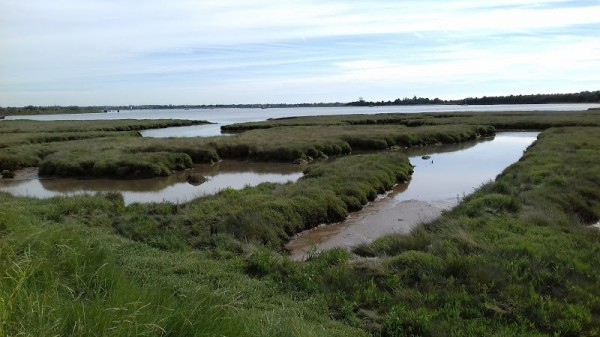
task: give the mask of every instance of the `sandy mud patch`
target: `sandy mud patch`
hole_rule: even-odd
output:
[[[304,260],[312,254],[325,250],[336,248],[342,248],[349,249],[363,243],[369,243],[385,235],[407,233],[417,225],[431,221],[439,217],[443,209],[448,209],[454,206],[457,200],[448,200],[437,202],[429,202],[417,200],[409,200],[398,202],[389,197],[383,197],[369,204],[361,211],[351,214],[345,221],[327,225],[323,225],[296,235],[286,246],[292,259],[298,261]]]

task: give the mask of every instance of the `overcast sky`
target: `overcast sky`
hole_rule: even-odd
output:
[[[490,95],[566,92],[600,89],[600,1],[520,0],[423,0],[419,1],[375,0],[318,1],[314,0],[165,1],[159,0],[0,0],[0,106],[46,105],[183,104],[275,103],[354,101],[363,96],[367,100],[384,100],[415,96],[447,98]]]

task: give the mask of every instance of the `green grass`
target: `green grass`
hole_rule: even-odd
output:
[[[579,126],[600,126],[598,111],[593,110],[578,112],[550,111],[543,112],[539,111],[507,112],[463,112],[441,113],[416,113],[412,114],[394,113],[386,113],[363,115],[318,116],[278,118],[266,121],[235,124],[220,127],[223,131],[232,132],[242,132],[255,129],[265,129],[296,126],[355,125],[403,125],[409,127],[432,125],[458,124],[463,125],[489,125],[502,130],[516,130],[521,129],[540,130],[552,127]]]
[[[89,132],[116,132],[135,131],[169,127],[199,125],[209,123],[206,121],[196,121],[167,119],[159,120],[141,120],[124,119],[120,120],[101,120],[89,121],[83,120],[79,121],[75,120],[63,121],[44,121],[22,120],[5,120],[0,123],[0,132],[4,134],[21,133],[28,133],[35,134],[43,132],[52,134],[61,133],[71,133],[75,134]]]
[[[309,164],[304,177],[294,184],[264,184],[238,191],[230,190],[181,205],[165,203],[125,205],[120,194],[52,198],[48,200],[16,198],[0,192],[0,336],[113,335],[192,336],[600,336],[600,231],[587,226],[600,220],[600,127],[558,127],[545,130],[517,163],[510,166],[492,183],[486,184],[438,220],[415,228],[409,235],[389,236],[347,252],[339,249],[313,255],[307,262],[292,262],[282,251],[282,244],[295,233],[318,224],[339,220],[411,174],[406,157],[394,150]],[[85,139],[20,143],[0,149],[0,159],[9,154],[40,163],[86,162],[87,150],[101,154],[86,163],[92,171],[100,162],[113,167],[111,176],[123,166],[118,161],[136,158],[172,169],[180,158],[195,162],[224,156],[252,158],[251,153],[286,153],[269,159],[325,153],[327,146],[350,144],[349,136],[366,141],[369,149],[382,145],[403,146],[398,137],[413,135],[416,145],[466,139],[478,134],[482,119],[473,124],[414,127],[405,125],[319,125],[312,127],[285,127],[248,131],[229,138],[145,140],[120,130],[118,135]],[[573,117],[571,123],[590,123],[589,117]],[[279,142],[286,146],[270,148]]]
[[[236,243],[225,237],[215,237],[213,251],[199,250],[163,251],[111,234],[115,215],[130,211],[123,206],[121,198],[115,195],[72,197],[60,197],[45,201],[14,198],[0,193],[0,232],[0,336],[30,335],[35,336],[52,336],[63,335],[86,336],[331,336],[365,335],[358,330],[330,320],[326,310],[317,299],[299,299],[273,291],[274,285],[246,276],[243,255],[226,254],[234,246],[249,253],[256,248]]]
[[[165,203],[149,205],[131,205],[127,212],[115,217],[113,226],[116,232],[130,239],[143,242],[162,249],[183,249],[188,246],[200,249],[213,247],[213,235],[218,234],[226,234],[243,241],[256,242],[279,250],[292,235],[318,225],[342,220],[352,211],[358,210],[378,195],[392,188],[395,183],[406,181],[413,170],[407,158],[399,153],[389,153],[343,157],[331,163],[325,162],[308,166],[303,177],[294,184],[275,184],[267,183],[254,187],[248,187],[241,190],[225,190],[217,195],[194,200],[184,205],[177,205]]]
[[[484,185],[453,210],[445,213],[440,219],[416,228],[411,234],[384,237],[371,244],[357,247],[353,252],[367,258],[353,261],[338,251],[328,252],[302,265],[272,258],[258,265],[266,265],[260,277],[277,280],[293,291],[309,294],[324,294],[333,315],[353,326],[361,327],[381,336],[464,336],[483,335],[512,336],[596,336],[600,334],[600,254],[600,231],[588,226],[600,219],[600,135],[598,128],[561,128],[545,131],[519,162],[506,169],[496,182]],[[257,265],[257,260],[249,259],[249,266]],[[331,257],[338,257],[335,264],[330,263]]]
[[[111,247],[123,243],[104,234],[67,225],[31,224],[32,219],[1,213],[0,222],[3,226],[3,236],[0,242],[0,263],[2,267],[0,287],[0,336],[28,335],[35,336],[70,335],[81,336],[100,335],[123,336],[144,335],[148,336],[173,335],[245,335],[234,323],[231,310],[223,305],[224,300],[205,290],[199,289],[193,292],[194,301],[187,301],[162,288],[150,287],[133,281],[115,262]]]
[[[100,107],[91,107],[69,106],[55,106],[51,107],[33,106],[27,106],[23,107],[8,107],[0,108],[0,116],[23,115],[52,114],[69,114],[92,113],[100,113],[104,110]]]
[[[130,335],[183,335],[330,336],[365,335],[361,331],[330,319],[322,299],[278,292],[275,284],[257,279],[250,274],[244,258],[264,249],[262,243],[279,248],[287,237],[305,228],[324,222],[342,219],[350,209],[356,209],[397,182],[406,180],[411,170],[406,157],[397,153],[347,157],[334,162],[311,166],[300,183],[283,185],[265,184],[240,191],[227,190],[215,197],[197,200],[187,205],[158,204],[125,206],[121,196],[115,194],[33,200],[0,195],[0,204],[13,214],[2,219],[2,260],[8,281],[0,295],[6,313],[2,329],[9,335],[22,333],[36,335],[91,334]],[[18,305],[12,298],[18,293]]]
[[[421,114],[389,114],[305,117],[278,119],[262,122],[239,124],[222,127],[226,131],[246,131],[229,137],[149,139],[139,137],[137,131],[144,129],[198,124],[203,122],[165,120],[153,121],[118,120],[114,121],[59,121],[49,122],[27,121],[3,121],[0,125],[0,131],[3,136],[0,142],[0,170],[32,166],[40,167],[43,174],[63,176],[98,176],[139,177],[169,175],[176,170],[189,167],[190,163],[209,163],[224,159],[235,159],[290,162],[350,154],[354,151],[386,149],[396,147],[411,147],[442,143],[457,143],[495,134],[496,129],[516,129],[539,130],[551,127],[580,126],[600,126],[598,113],[594,111],[579,112],[528,112]],[[170,152],[169,159],[155,161]],[[85,153],[95,153],[84,158]]]
[[[380,150],[396,147],[408,147],[442,143],[454,143],[467,141],[495,134],[492,126],[470,125],[455,125],[412,127],[393,125],[354,126],[350,125],[332,125],[309,127],[293,127],[251,131],[228,137],[151,139],[139,137],[136,130],[187,122],[183,121],[145,123],[141,121],[106,121],[85,126],[83,122],[55,122],[5,121],[0,129],[6,135],[0,143],[0,170],[34,166],[39,166],[41,175],[75,176],[144,177],[170,175],[173,171],[188,168],[194,163],[209,163],[224,159],[239,159],[259,161],[273,161],[292,162],[300,159],[306,160],[351,154],[355,150]]]
[[[11,170],[27,167],[40,167],[42,174],[62,176],[94,176],[141,177],[170,175],[173,171],[191,167],[193,158],[185,153],[173,151],[145,151],[141,149],[132,150],[126,146],[141,139],[138,130],[179,126],[186,126],[207,123],[200,121],[170,120],[151,120],[79,121],[58,121],[46,122],[22,120],[7,120],[0,123],[0,168]]]

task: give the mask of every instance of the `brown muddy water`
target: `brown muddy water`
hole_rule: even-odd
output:
[[[182,171],[168,177],[130,180],[102,179],[81,179],[67,178],[51,179],[38,177],[36,169],[29,169],[18,171],[15,179],[0,179],[0,190],[16,196],[23,196],[39,198],[48,198],[59,195],[93,194],[99,192],[117,192],[122,194],[126,205],[133,203],[164,202],[183,203],[199,197],[215,194],[226,188],[241,189],[247,186],[255,186],[261,183],[268,182],[279,183],[294,182],[302,176],[303,165],[254,163],[235,161],[222,161],[212,165],[204,164],[195,166],[194,169]],[[191,174],[197,174],[206,177],[207,181],[198,185],[194,185],[187,182],[187,177]]]
[[[329,225],[324,225],[298,234],[285,246],[294,260],[302,260],[319,251],[335,248],[350,248],[363,243],[369,243],[382,236],[399,233],[407,233],[419,224],[431,221],[439,217],[442,211],[452,208],[464,197],[483,184],[493,179],[511,164],[517,161],[522,156],[524,151],[537,138],[538,132],[502,132],[494,137],[460,144],[426,147],[408,152],[411,163],[416,167],[409,183],[397,185],[392,191],[370,203],[359,212],[350,214],[345,221]],[[423,159],[424,154],[431,158]]]

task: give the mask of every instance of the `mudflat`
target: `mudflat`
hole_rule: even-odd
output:
[[[324,225],[304,232],[297,235],[286,245],[286,249],[290,251],[290,258],[297,261],[303,260],[321,251],[336,248],[343,248],[350,249],[360,244],[369,243],[385,235],[407,233],[417,225],[434,220],[440,216],[442,211],[453,206],[452,201],[448,201],[447,205],[434,204],[425,201],[411,200],[396,203],[392,198],[379,199],[368,205],[360,212],[350,214],[345,221],[329,225]]]

